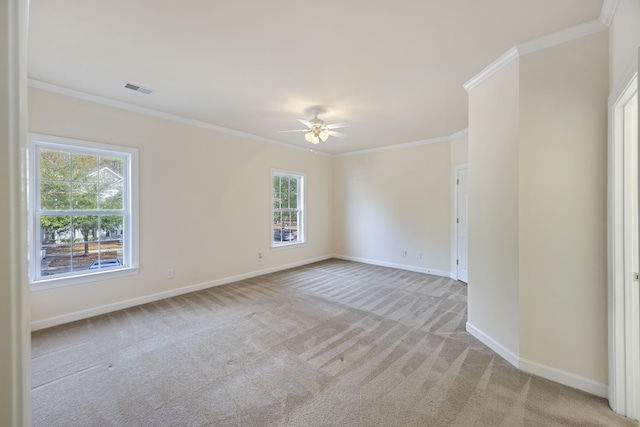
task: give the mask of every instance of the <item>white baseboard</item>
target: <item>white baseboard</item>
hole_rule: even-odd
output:
[[[332,254],[311,259],[255,271],[238,275],[201,283],[180,288],[135,298],[115,303],[105,305],[39,320],[31,322],[31,330],[35,331],[71,322],[128,308],[196,291],[239,281],[304,265],[332,258]]]
[[[476,338],[511,364],[518,368],[519,356],[514,353],[490,337],[468,322],[467,321],[466,326],[467,332]]]
[[[564,371],[521,358],[520,359],[519,368],[524,371],[555,382],[604,398],[608,398],[608,386],[580,376]]]
[[[467,332],[476,338],[506,360],[508,362],[517,368],[523,371],[549,380],[564,385],[604,398],[608,398],[608,386],[604,384],[558,369],[522,358],[512,352],[468,322],[467,321],[466,326]]]
[[[452,272],[433,269],[418,267],[375,260],[361,258],[349,256],[338,254],[334,254],[333,258],[357,262],[385,267],[393,268],[415,272],[451,278],[452,274],[450,273]]]

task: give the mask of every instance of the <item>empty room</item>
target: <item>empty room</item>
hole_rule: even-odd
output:
[[[638,200],[638,53],[640,45],[640,3],[636,0],[538,0],[361,2],[154,1],[8,0],[2,4],[2,143],[0,147],[0,224],[6,235],[0,245],[0,348],[0,426],[637,426],[640,413],[640,267]]]

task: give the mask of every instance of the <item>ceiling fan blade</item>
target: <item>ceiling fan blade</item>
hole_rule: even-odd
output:
[[[309,132],[309,129],[298,129],[296,130],[285,130],[277,131],[280,133],[299,132]]]
[[[305,119],[300,118],[296,119],[301,123],[309,128],[313,127],[313,124],[309,121]]]
[[[330,130],[326,132],[331,136],[338,137],[338,138],[342,138],[346,137],[346,134],[343,133]]]
[[[347,127],[351,126],[351,124],[347,122],[338,122],[340,123],[335,123],[326,125],[326,128],[332,130],[330,129],[335,129],[340,128]]]

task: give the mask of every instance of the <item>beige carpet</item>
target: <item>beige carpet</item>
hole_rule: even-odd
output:
[[[466,285],[449,279],[337,260],[331,260],[283,272],[267,275],[109,314],[34,333],[32,338],[33,394],[34,426],[269,426],[638,426],[635,422],[613,414],[602,399],[520,372],[464,331],[466,316]]]

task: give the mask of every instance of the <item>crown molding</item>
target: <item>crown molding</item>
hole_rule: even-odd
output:
[[[287,148],[305,152],[330,158],[349,156],[411,147],[442,142],[447,142],[454,138],[459,137],[467,133],[467,128],[446,137],[441,137],[381,147],[367,150],[355,151],[337,154],[332,154],[308,148],[300,147],[236,130],[226,128],[206,122],[187,118],[140,106],[63,87],[33,79],[28,79],[28,85],[29,87],[88,101],[130,111],[148,115],[184,124],[267,143]]]
[[[610,26],[619,2],[619,0],[604,0],[602,7],[601,12],[599,19],[606,27]]]
[[[462,137],[468,135],[468,128],[466,128],[462,130],[450,135],[449,138],[451,140],[457,139]]]
[[[468,81],[463,85],[464,89],[469,92],[481,83],[514,60],[522,56],[564,43],[606,30],[609,28],[601,19],[590,21],[562,30],[525,42],[511,48],[479,73]],[[615,12],[615,5],[612,6],[607,3],[617,2],[617,0],[605,0],[601,16],[605,14],[604,10],[606,5],[607,14]]]
[[[477,74],[463,85],[464,89],[469,92],[498,71],[520,56],[520,54],[515,46],[507,51]]]
[[[553,33],[532,40],[518,45],[516,47],[521,56],[525,55],[567,42],[571,41],[606,30],[609,28],[598,19],[591,21]]]
[[[218,132],[275,145],[286,148],[292,149],[327,157],[332,155],[315,149],[304,148],[263,137],[240,131],[219,126],[211,123],[179,116],[121,101],[67,88],[33,79],[28,79],[28,86],[33,88],[55,93],[100,104],[164,119],[179,123],[211,130]]]
[[[380,152],[401,149],[414,147],[438,143],[446,142],[450,142],[453,136],[447,136],[441,137],[433,138],[411,142],[391,145],[370,149],[349,152],[331,155],[335,158],[340,157],[344,157],[360,155]],[[461,134],[465,130],[455,133],[454,135]]]

